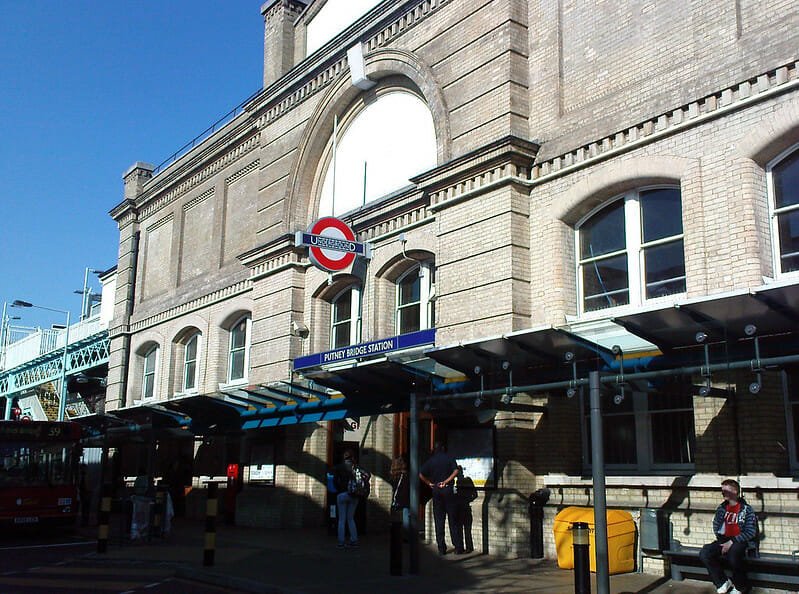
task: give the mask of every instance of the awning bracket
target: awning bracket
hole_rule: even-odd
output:
[[[755,358],[751,362],[751,370],[755,373],[756,377],[755,381],[749,384],[749,392],[754,395],[760,393],[762,386],[762,367],[760,355],[759,337],[756,335],[757,329],[754,324],[747,324],[744,329],[745,334],[753,338]]]

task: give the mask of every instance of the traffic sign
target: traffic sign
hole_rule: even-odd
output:
[[[339,272],[350,266],[357,255],[368,256],[368,249],[365,244],[357,242],[354,232],[345,222],[335,217],[323,217],[315,222],[306,232],[296,232],[295,245],[305,245],[309,247],[309,257],[314,264],[323,269],[332,272]]]

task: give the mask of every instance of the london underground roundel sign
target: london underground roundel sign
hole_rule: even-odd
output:
[[[354,233],[350,227],[340,219],[333,217],[323,217],[315,222],[309,229],[309,233],[304,234],[304,244],[307,240],[310,259],[319,267],[332,272],[342,271],[351,265],[357,254],[363,251],[358,249],[363,244],[358,244]]]

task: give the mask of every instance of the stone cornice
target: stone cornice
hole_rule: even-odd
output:
[[[799,62],[793,62],[776,68],[691,102],[590,143],[535,164],[530,172],[529,182],[535,184],[559,177],[581,168],[652,142],[664,137],[687,129],[789,91],[799,89]]]
[[[109,215],[116,221],[120,227],[127,223],[131,217],[135,219],[137,215],[136,205],[134,200],[126,199],[109,211]]]
[[[452,0],[418,0],[411,2],[404,0],[381,3],[314,53],[307,57],[251,101],[246,110],[259,116],[259,128],[278,118],[327,86],[348,70],[346,51],[354,44],[362,41],[367,52],[387,45]]]
[[[184,178],[181,182],[171,186],[167,191],[159,193],[157,189],[148,187],[139,202],[141,206],[139,207],[140,221],[145,219],[182,196],[232,163],[258,148],[260,134],[256,133],[251,136],[194,173],[191,177]],[[158,189],[169,187],[166,183]]]
[[[520,167],[531,167],[540,146],[527,140],[513,136],[507,136],[457,157],[435,168],[414,177],[411,181],[420,186],[433,191],[467,181],[477,175],[491,171],[498,165],[504,163],[513,163]]]
[[[163,311],[132,323],[125,327],[121,325],[114,328],[114,336],[139,332],[156,325],[222,301],[252,290],[252,285],[250,279],[246,279],[236,283],[167,309]]]

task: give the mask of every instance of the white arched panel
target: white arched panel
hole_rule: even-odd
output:
[[[337,147],[335,159],[335,201],[333,191],[333,159],[330,163],[324,177],[318,216],[337,215],[348,211],[409,185],[409,178],[436,166],[437,148],[433,119],[428,106],[416,96],[405,92],[393,92],[379,98],[364,109],[354,120],[344,133]]]
[[[379,3],[381,0],[328,0],[307,25],[306,32],[306,55],[309,55],[322,46]]]

